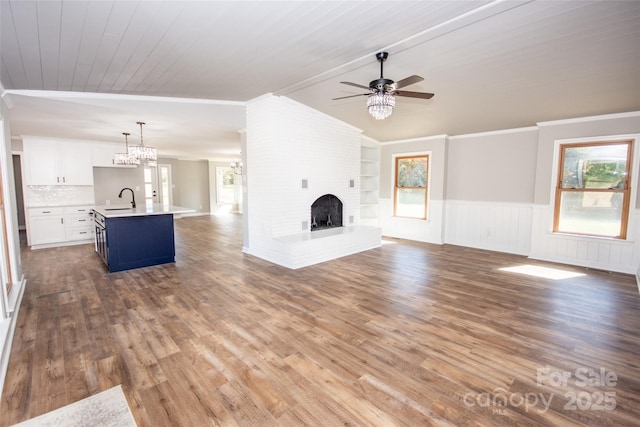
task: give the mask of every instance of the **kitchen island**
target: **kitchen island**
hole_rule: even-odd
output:
[[[110,272],[114,272],[167,263],[175,262],[174,215],[192,213],[196,210],[177,206],[166,206],[159,204],[133,207],[124,206],[105,205],[93,207],[95,230],[95,250],[102,258]]]

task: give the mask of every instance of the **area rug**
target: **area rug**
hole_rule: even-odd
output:
[[[136,423],[120,385],[71,404],[15,425],[13,427],[89,427],[136,427]]]

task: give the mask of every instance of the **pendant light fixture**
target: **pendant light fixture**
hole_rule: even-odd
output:
[[[242,175],[243,173],[243,166],[241,161],[235,161],[231,162],[230,166],[234,173],[234,174],[238,175]]]
[[[143,142],[143,137],[142,128],[145,123],[143,122],[136,122],[140,127],[140,145],[135,145],[130,148],[130,152],[132,156],[139,160],[152,161],[157,161],[157,153],[155,148],[151,147],[145,146]]]
[[[113,161],[115,165],[140,165],[140,160],[136,158],[129,152],[128,143],[128,139],[129,133],[124,132],[122,133],[125,137],[125,145],[126,149],[124,153],[115,153]]]

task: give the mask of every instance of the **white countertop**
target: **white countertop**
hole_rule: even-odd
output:
[[[93,207],[93,210],[101,214],[106,218],[139,216],[171,214],[179,214],[192,213],[197,212],[193,209],[171,205],[172,206],[167,206],[160,204],[147,205],[143,204],[138,204],[135,209],[131,208],[130,205],[102,205]]]

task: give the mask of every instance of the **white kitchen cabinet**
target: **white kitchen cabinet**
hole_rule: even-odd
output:
[[[124,152],[125,148],[124,144],[104,143],[97,143],[92,145],[92,162],[93,166],[100,167],[111,167],[118,166],[113,164],[113,160],[116,152]]]
[[[93,171],[91,147],[90,143],[74,142],[53,139],[25,137],[23,143],[26,168],[25,181],[26,185],[93,185]]]
[[[45,247],[79,243],[83,241],[89,242],[93,240],[94,236],[94,231],[93,218],[91,214],[92,206],[86,205],[81,206],[75,206],[32,208],[28,208],[28,231],[29,245],[32,247],[47,245]]]
[[[93,240],[94,232],[93,216],[91,214],[91,206],[73,206],[73,207],[64,207],[65,238],[67,242],[86,240]]]
[[[50,208],[32,208],[28,209],[28,213],[29,217],[28,224],[29,244],[30,246],[64,242],[66,238],[63,208],[59,207],[54,207]]]

